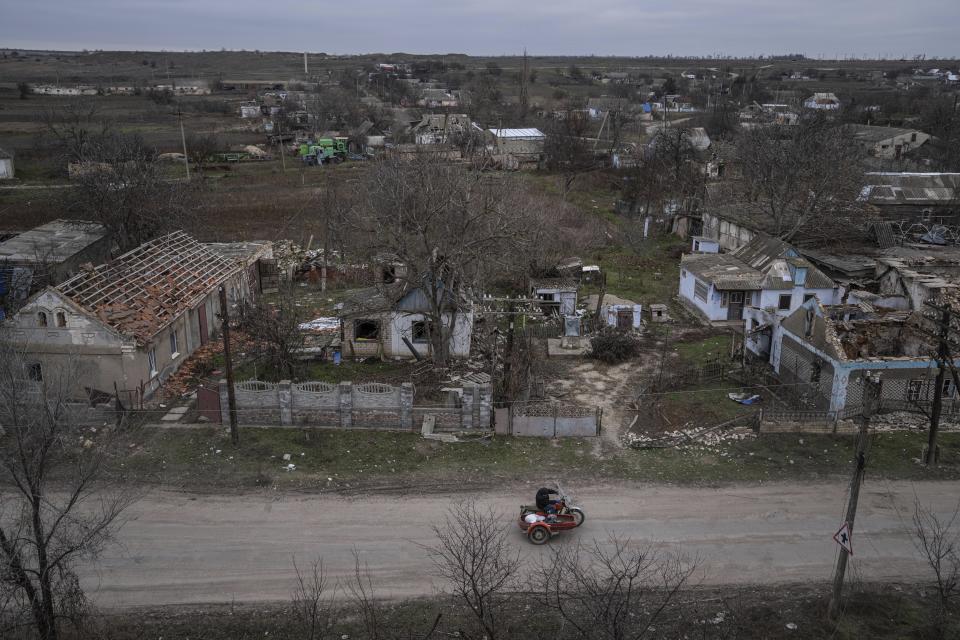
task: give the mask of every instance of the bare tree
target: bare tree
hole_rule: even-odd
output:
[[[198,226],[196,219],[191,213],[186,185],[167,179],[154,149],[149,148],[140,137],[117,134],[103,137],[86,145],[83,157],[89,162],[75,177],[75,188],[64,195],[64,207],[78,218],[98,222],[106,227],[121,250],[126,251],[163,233],[182,228],[192,229]]]
[[[88,160],[94,145],[110,132],[110,124],[101,114],[95,102],[85,98],[70,99],[60,107],[48,109],[40,113],[38,118],[42,126],[42,136],[52,138],[55,144],[60,147],[65,162],[83,162]]]
[[[65,623],[79,624],[87,605],[77,574],[77,566],[94,560],[111,541],[119,517],[132,500],[132,495],[107,484],[101,472],[106,444],[85,439],[69,401],[81,395],[82,370],[74,363],[43,367],[43,363],[29,361],[9,343],[0,342],[0,422],[3,426],[0,451],[0,478],[6,490],[0,495],[0,595],[11,610],[7,620],[0,620],[0,636],[21,626],[31,627],[42,640],[57,640]]]
[[[547,128],[544,146],[544,161],[547,169],[560,173],[561,196],[565,201],[576,179],[585,172],[597,167],[592,151],[585,138],[589,124],[586,114],[580,109],[568,109],[561,118],[552,121]]]
[[[913,525],[914,543],[934,574],[938,596],[939,623],[943,623],[948,612],[950,600],[960,589],[960,531],[954,527],[960,513],[959,502],[947,520],[939,516],[930,508],[922,504],[917,496],[914,501]]]
[[[705,185],[703,166],[690,139],[690,129],[679,128],[661,129],[646,147],[639,150],[636,167],[631,173],[625,191],[625,199],[631,203],[631,213],[643,216],[664,214],[669,211],[691,211],[702,198]]]
[[[336,586],[330,584],[324,572],[322,559],[318,558],[311,563],[305,572],[301,572],[294,557],[293,564],[297,582],[292,597],[293,609],[302,626],[305,640],[322,640],[330,635],[337,615],[337,609],[335,605]]]
[[[360,201],[354,215],[355,224],[367,240],[367,250],[371,257],[386,255],[403,266],[393,286],[402,290],[417,289],[422,293],[426,308],[423,314],[427,323],[433,361],[439,367],[445,367],[449,357],[451,338],[457,330],[462,308],[468,305],[471,292],[479,290],[508,254],[522,249],[526,230],[523,225],[524,213],[510,197],[517,185],[511,180],[470,171],[460,166],[447,164],[429,154],[418,154],[412,159],[392,157],[376,164],[360,187]]]
[[[845,128],[818,116],[788,127],[758,127],[742,131],[737,140],[736,154],[743,176],[744,196],[752,203],[766,231],[788,242],[801,233],[810,240],[834,237],[843,230],[862,225],[864,208],[859,199],[863,178],[860,151]]]
[[[192,134],[187,137],[187,141],[188,158],[194,165],[202,177],[204,166],[212,160],[215,155],[221,148],[221,144],[220,140],[216,135],[212,134]]]
[[[432,547],[426,547],[440,577],[446,580],[453,596],[464,603],[475,619],[478,632],[473,634],[461,632],[465,637],[496,639],[501,633],[501,621],[507,604],[508,594],[515,586],[515,580],[520,570],[519,552],[511,551],[502,519],[492,511],[483,511],[471,502],[451,508],[443,524],[432,527],[437,540]]]
[[[551,609],[582,638],[593,640],[600,638],[610,640],[636,640],[655,636],[654,627],[681,588],[685,586],[697,567],[697,561],[686,562],[680,555],[660,553],[651,546],[636,547],[629,541],[611,535],[607,540],[552,547],[550,554],[542,560],[540,571],[534,574],[536,583],[531,590],[542,594],[544,604]]]
[[[285,288],[270,302],[261,299],[254,305],[242,308],[240,322],[242,328],[253,341],[252,351],[257,360],[264,362],[278,377],[295,378],[300,353],[304,346],[304,335],[299,326],[303,319],[302,312],[296,303],[291,291]]]

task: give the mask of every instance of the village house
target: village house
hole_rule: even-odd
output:
[[[378,286],[354,291],[342,304],[340,311],[342,356],[354,358],[379,357],[397,359],[414,358],[414,351],[423,358],[432,355],[430,316],[430,303],[422,289],[398,283],[394,286]],[[449,335],[447,346],[450,357],[464,358],[469,356],[474,319],[473,305],[461,297],[455,300],[453,295],[449,295],[442,317],[444,329]]]
[[[610,294],[605,294],[600,304],[599,315],[605,325],[623,331],[628,331],[642,328],[642,305],[627,299]],[[596,293],[585,298],[588,312],[592,312],[596,310],[600,298]]]
[[[497,129],[488,129],[486,133],[488,141],[488,151],[496,155],[511,155],[521,163],[538,163],[542,158],[546,136],[537,128],[499,128]]]
[[[603,96],[588,99],[586,109],[588,114],[591,119],[598,120],[603,118],[610,113],[624,113],[629,107],[630,103],[627,98],[622,98]]]
[[[569,277],[560,277],[558,278],[539,278],[530,280],[529,289],[531,298],[538,299],[544,302],[542,307],[545,314],[558,314],[562,316],[571,316],[575,314],[579,284],[575,278]]]
[[[421,96],[417,102],[419,106],[432,109],[439,108],[455,108],[460,106],[460,100],[454,93],[445,89],[433,88],[426,88],[421,90]]]
[[[941,224],[948,223],[955,224],[957,215],[960,211],[960,173],[917,172],[867,172],[865,176],[865,182],[860,198],[874,207],[885,219]]]
[[[881,379],[880,408],[884,410],[914,409],[918,406],[929,408],[933,395],[938,368],[935,360],[930,357],[931,347],[925,335],[916,329],[919,321],[917,312],[892,311],[863,304],[825,305],[811,298],[783,320],[777,333],[771,363],[784,384],[803,385],[804,399],[808,404],[839,417],[860,413],[863,396],[863,376],[868,373]],[[956,404],[958,393],[951,376],[947,376],[942,391],[946,403]]]
[[[128,400],[150,398],[191,353],[215,337],[220,310],[218,287],[223,286],[232,305],[252,297],[255,286],[241,265],[179,231],[145,243],[104,265],[82,269],[77,275],[56,286],[48,286],[30,298],[3,326],[10,340],[22,350],[30,363],[30,377],[40,381],[48,367],[62,367],[73,361],[83,370],[84,385],[90,394],[107,395],[119,393]]]
[[[828,111],[835,111],[841,109],[841,103],[835,94],[827,92],[815,93],[810,97],[806,99],[803,103],[804,108],[815,110]]]
[[[0,243],[0,321],[6,313],[14,311],[35,291],[47,285],[64,281],[78,272],[83,264],[100,264],[109,258],[112,244],[105,227],[96,223],[79,221],[55,220],[20,234]]]
[[[899,159],[924,145],[931,138],[929,134],[913,129],[859,125],[850,125],[850,129],[853,139],[869,156],[884,160]]]
[[[782,317],[798,307],[803,301],[815,296],[827,303],[838,301],[839,289],[829,278],[805,259],[791,246],[778,239],[758,234],[754,239],[731,254],[709,253],[690,254],[682,256],[679,293],[682,300],[703,317],[714,322],[747,320],[746,331],[752,331],[754,323],[769,324],[776,317]]]
[[[469,132],[473,125],[467,114],[424,114],[420,122],[414,124],[411,128],[415,143],[419,145],[440,144],[447,144],[456,136]]]

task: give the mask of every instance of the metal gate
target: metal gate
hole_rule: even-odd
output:
[[[204,416],[211,422],[217,423],[221,423],[221,411],[219,391],[202,386],[197,387],[197,408],[199,415]]]

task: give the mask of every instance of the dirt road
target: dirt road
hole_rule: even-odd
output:
[[[393,597],[431,594],[436,587],[421,544],[432,541],[431,525],[441,521],[454,496],[348,498],[257,495],[215,497],[157,492],[144,498],[127,513],[128,519],[118,536],[123,546],[108,551],[97,571],[84,574],[84,583],[98,603],[107,607],[158,604],[275,600],[290,597],[293,555],[303,564],[320,555],[329,574],[343,579],[352,573],[351,549],[356,547],[369,566],[380,596]],[[838,549],[830,537],[839,526],[845,498],[845,483],[800,486],[775,485],[710,489],[655,487],[578,487],[577,495],[589,515],[584,527],[551,540],[553,546],[606,535],[608,531],[640,541],[654,541],[701,556],[703,582],[711,584],[796,582],[829,579]],[[907,532],[914,492],[940,512],[952,512],[960,486],[956,483],[891,483],[869,480],[862,494],[854,541],[853,567],[865,579],[911,579],[925,575]],[[535,484],[477,497],[478,502],[501,510],[513,544],[527,559],[545,551],[528,543],[514,523],[517,505],[532,500]]]

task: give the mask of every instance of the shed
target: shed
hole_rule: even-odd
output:
[[[610,294],[605,294],[600,309],[600,316],[607,326],[623,330],[638,329],[642,327],[642,306],[632,301]],[[587,296],[586,302],[588,310],[595,310],[598,300],[598,295]]]
[[[14,160],[12,152],[0,147],[0,180],[14,179],[15,175]]]
[[[577,297],[578,283],[575,278],[564,278],[543,278],[530,280],[530,291],[531,297],[536,298],[544,302],[542,306],[545,313],[550,314],[558,314],[564,316],[572,315],[575,313]]]

